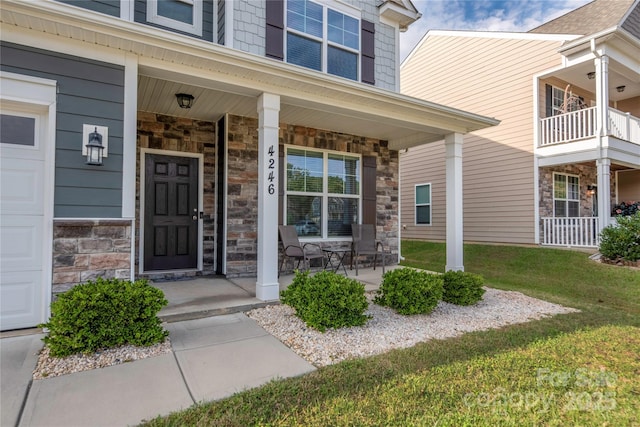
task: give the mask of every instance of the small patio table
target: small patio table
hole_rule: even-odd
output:
[[[327,261],[324,267],[325,270],[330,269],[337,273],[341,266],[342,267],[346,276],[348,275],[346,268],[344,264],[344,259],[347,253],[351,253],[352,249],[343,247],[326,247],[321,250],[326,253],[327,257]]]

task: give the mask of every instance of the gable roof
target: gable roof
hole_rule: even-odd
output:
[[[597,33],[606,29],[620,25],[632,6],[637,0],[595,0],[587,4],[539,26],[528,32],[535,33],[562,34],[576,34],[587,35]]]

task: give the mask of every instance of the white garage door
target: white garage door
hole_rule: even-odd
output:
[[[45,320],[44,316],[45,292],[48,288],[43,279],[46,275],[44,257],[47,252],[43,246],[52,244],[45,237],[45,201],[44,203],[46,145],[41,137],[41,127],[47,116],[2,108],[0,112],[0,307],[0,325],[2,330],[32,327]]]

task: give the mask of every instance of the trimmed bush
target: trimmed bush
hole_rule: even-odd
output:
[[[608,226],[602,230],[600,237],[600,246],[599,251],[604,257],[614,261],[621,259],[628,261],[636,261],[640,259],[640,210],[629,216],[620,216],[616,217],[617,224]]]
[[[109,348],[129,344],[139,346],[149,346],[163,341],[169,333],[161,327],[161,320],[156,316],[160,309],[168,303],[162,291],[147,284],[146,280],[139,280],[134,282],[117,279],[99,279],[78,285],[58,297],[51,305],[51,317],[48,322],[38,326],[49,329],[48,335],[42,339],[49,346],[52,356],[63,357],[78,353],[91,353],[103,348]]]
[[[329,271],[324,271],[311,276],[306,272],[296,272],[292,284],[285,290],[281,292],[281,302],[294,308],[297,316],[303,320],[308,326],[323,332],[328,328],[337,328],[364,325],[370,317],[364,314],[369,305],[364,294],[364,285],[356,281]]]
[[[443,276],[444,284],[443,301],[453,304],[466,306],[474,304],[480,301],[485,291],[482,287],[485,280],[479,275],[474,274],[461,271],[447,271]]]
[[[418,314],[426,314],[431,313],[441,299],[443,292],[443,281],[442,276],[409,268],[401,268],[386,272],[383,276],[383,280],[374,300],[374,303],[392,308],[401,314],[407,315]]]

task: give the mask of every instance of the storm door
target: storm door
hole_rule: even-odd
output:
[[[181,269],[193,269],[197,268],[199,214],[198,209],[198,158],[146,154],[145,159],[144,267],[145,271]]]

